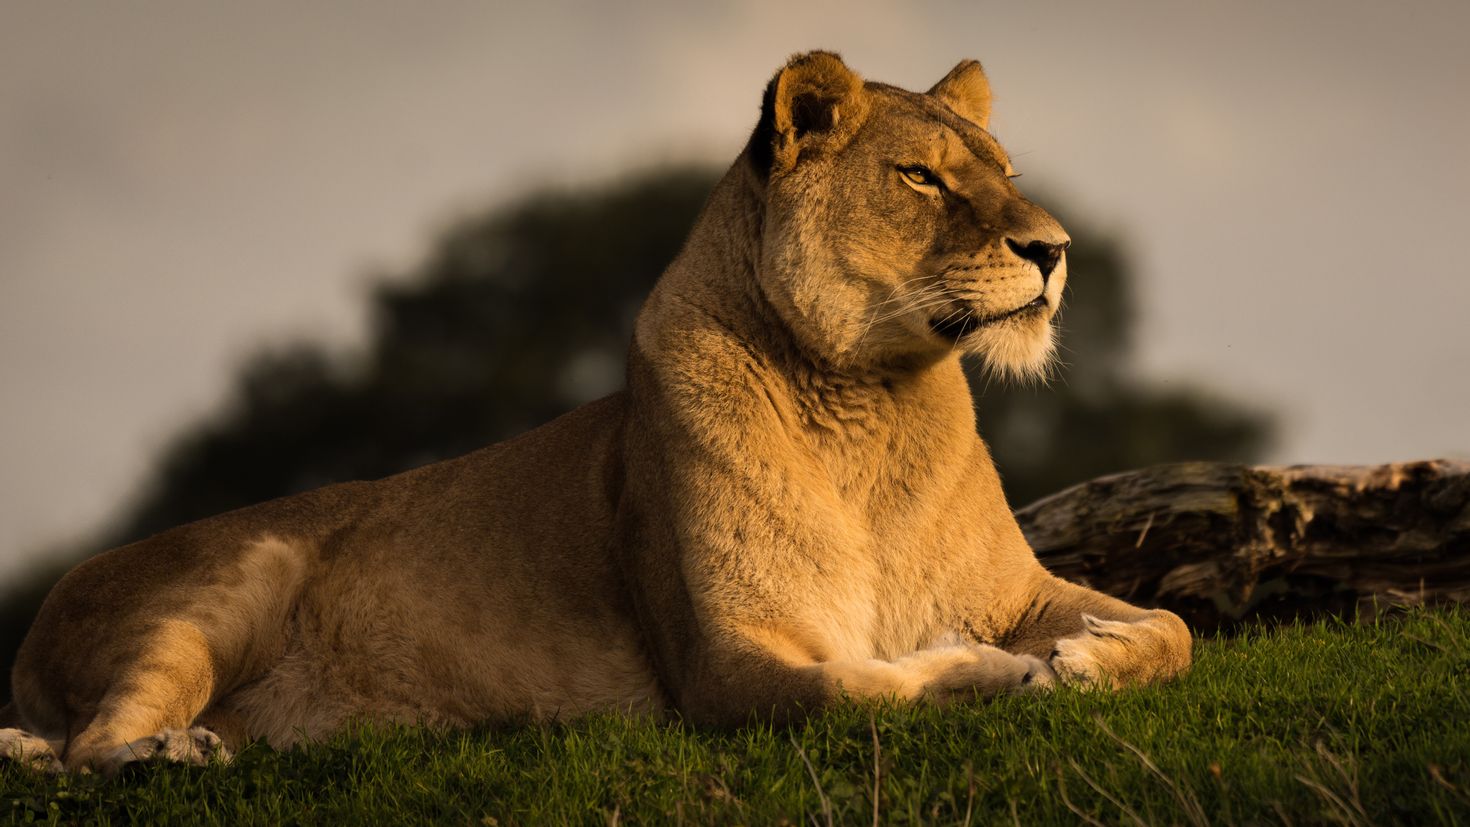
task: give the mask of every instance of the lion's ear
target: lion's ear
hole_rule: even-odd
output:
[[[983,128],[987,128],[991,107],[991,91],[989,82],[980,63],[975,60],[964,60],[955,66],[945,77],[929,90],[929,94],[938,98],[957,114]]]
[[[794,56],[768,85],[763,100],[762,113],[749,147],[751,161],[761,173],[791,169],[805,149],[839,145],[854,132],[866,113],[863,80],[834,53],[816,51]]]

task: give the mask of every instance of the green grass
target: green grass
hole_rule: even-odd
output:
[[[444,733],[411,728],[365,728],[290,753],[248,746],[229,767],[139,766],[111,782],[90,776],[50,778],[0,767],[0,821],[224,824],[441,822],[455,824],[586,823],[872,823],[875,803],[882,823],[1321,824],[1470,823],[1470,610],[1418,611],[1374,624],[1327,623],[1248,632],[1234,638],[1199,641],[1194,671],[1167,686],[1113,693],[1058,692],[995,699],[947,709],[843,707],[791,729],[759,727],[717,733],[610,716],[564,724]]]

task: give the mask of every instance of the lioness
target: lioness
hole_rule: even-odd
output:
[[[757,127],[640,312],[627,364],[627,388],[505,443],[379,481],[340,484],[193,523],[85,561],[52,590],[18,655],[2,751],[55,767],[109,771],[142,758],[207,761],[256,738],[279,747],[331,733],[353,717],[462,727],[497,718],[572,716],[597,709],[678,714],[693,722],[721,724],[805,714],[847,695],[938,702],[1059,681],[1134,684],[1169,678],[1190,665],[1191,635],[1175,614],[1144,610],[1052,576],[1039,565],[1014,521],[975,421],[960,354],[977,354],[998,372],[1023,375],[1045,370],[1066,275],[1067,234],[1049,214],[1019,195],[1007,155],[987,130],[991,90],[978,62],[963,61],[925,95],[862,80],[834,54],[818,51],[793,58],[767,86]]]

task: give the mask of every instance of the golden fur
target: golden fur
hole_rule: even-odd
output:
[[[973,352],[998,372],[1025,375],[1045,369],[1065,278],[1065,232],[1011,185],[1009,160],[986,130],[991,92],[978,62],[965,61],[926,95],[863,81],[833,54],[798,55],[772,80],[750,145],[715,189],[688,242],[643,306],[629,355],[627,388],[511,441],[376,482],[342,484],[204,520],[101,555],[77,567],[51,592],[20,652],[12,681],[20,729],[0,730],[0,752],[48,766],[107,771],[146,757],[201,762],[257,737],[277,746],[329,734],[354,717],[463,727],[487,720],[625,710],[720,724],[804,714],[846,695],[941,701],[1061,681],[1141,683],[1166,678],[1189,666],[1191,637],[1176,615],[1141,609],[1051,576],[1037,563],[1008,508],[985,445],[978,437],[959,354]]]

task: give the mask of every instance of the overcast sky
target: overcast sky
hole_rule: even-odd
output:
[[[965,56],[983,60],[996,93],[993,127],[1031,186],[1049,193],[1064,213],[1123,238],[1140,279],[1139,356],[1149,375],[1166,381],[1207,383],[1285,415],[1286,431],[1272,461],[1353,463],[1470,454],[1470,263],[1457,245],[1470,230],[1470,2],[993,3],[753,2],[710,4],[541,3],[516,11],[495,3],[0,3],[0,575],[50,546],[86,535],[131,501],[156,451],[179,427],[218,408],[238,362],[262,342],[301,335],[346,346],[362,340],[367,279],[413,262],[452,215],[505,200],[543,180],[588,181],[672,159],[731,160],[753,124],[763,83],[792,51],[835,48],[864,76],[922,90]],[[1087,301],[1085,272],[1074,274],[1071,302]]]

